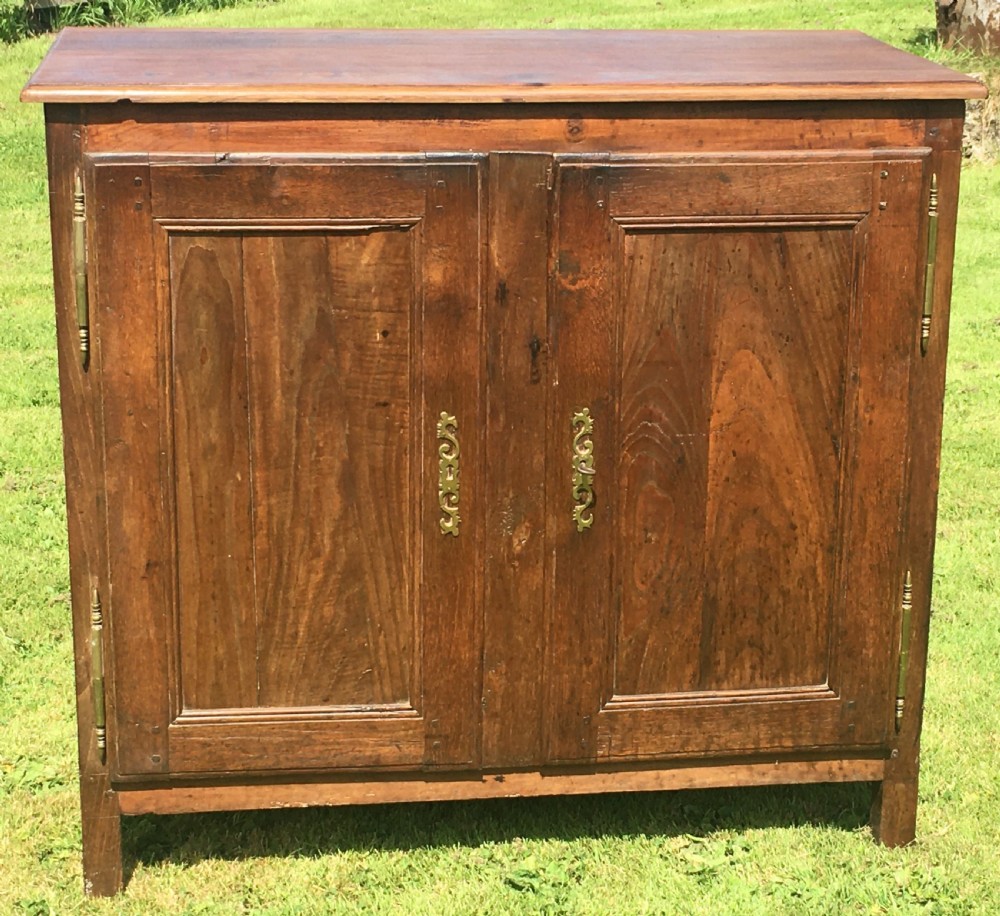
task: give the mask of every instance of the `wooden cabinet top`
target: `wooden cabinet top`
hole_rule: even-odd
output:
[[[217,30],[68,28],[62,32],[22,93],[22,100],[55,103],[302,102],[306,103],[549,102],[947,99],[985,97],[985,88],[971,78],[852,31],[587,31]]]

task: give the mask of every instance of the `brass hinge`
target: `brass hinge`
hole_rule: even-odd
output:
[[[920,335],[920,346],[922,354],[926,354],[929,340],[934,298],[936,255],[938,232],[938,184],[936,175],[932,173],[929,196],[927,244],[923,308]]]
[[[76,323],[80,336],[80,364],[85,370],[90,357],[90,303],[87,297],[87,202],[83,189],[83,178],[78,172],[73,182],[73,275],[76,282]]]
[[[91,662],[91,691],[93,706],[94,727],[97,750],[101,762],[105,762],[107,741],[106,722],[104,653],[103,648],[103,614],[100,595],[97,589],[93,587],[91,595],[91,623],[90,640]]]
[[[554,186],[554,164],[550,160],[546,167],[546,190],[551,191]]]
[[[81,365],[86,368],[89,360],[90,342],[88,287],[87,278],[86,211],[85,195],[82,176],[78,173],[74,180],[72,225],[73,233],[73,247],[76,311],[79,336],[79,346]]]
[[[901,623],[898,676],[896,696],[895,723],[896,732],[900,730],[905,706],[906,684],[908,668],[912,610],[912,585],[911,572],[907,570],[903,585],[901,604]]]

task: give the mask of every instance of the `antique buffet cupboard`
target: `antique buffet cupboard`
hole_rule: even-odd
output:
[[[72,580],[86,888],[99,895],[121,888],[121,814],[804,782],[876,782],[873,828],[890,845],[913,839],[949,299],[964,99],[984,94],[977,82],[854,33],[206,31],[67,29],[22,94],[46,110]]]

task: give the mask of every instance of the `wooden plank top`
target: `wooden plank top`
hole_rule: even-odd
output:
[[[70,28],[62,32],[23,91],[21,100],[54,103],[107,103],[128,100],[138,103],[233,102],[380,103],[687,101],[945,99],[985,97],[985,87],[969,77],[851,31],[599,31],[229,30]]]

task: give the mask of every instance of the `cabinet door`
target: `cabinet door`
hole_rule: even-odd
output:
[[[103,386],[112,650],[113,760],[118,775],[360,767],[466,766],[477,761],[480,533],[475,502],[480,463],[480,167],[474,157],[434,161],[344,161],[94,162],[89,193],[99,213],[92,229],[97,308],[94,362]]]
[[[925,172],[919,152],[911,158],[720,158],[706,163],[562,161],[556,180],[557,233],[550,332],[555,379],[549,411],[548,494],[552,552],[548,729],[551,760],[617,760],[834,747],[876,747],[888,741],[903,570],[901,551],[910,368],[917,341],[919,238]]]

